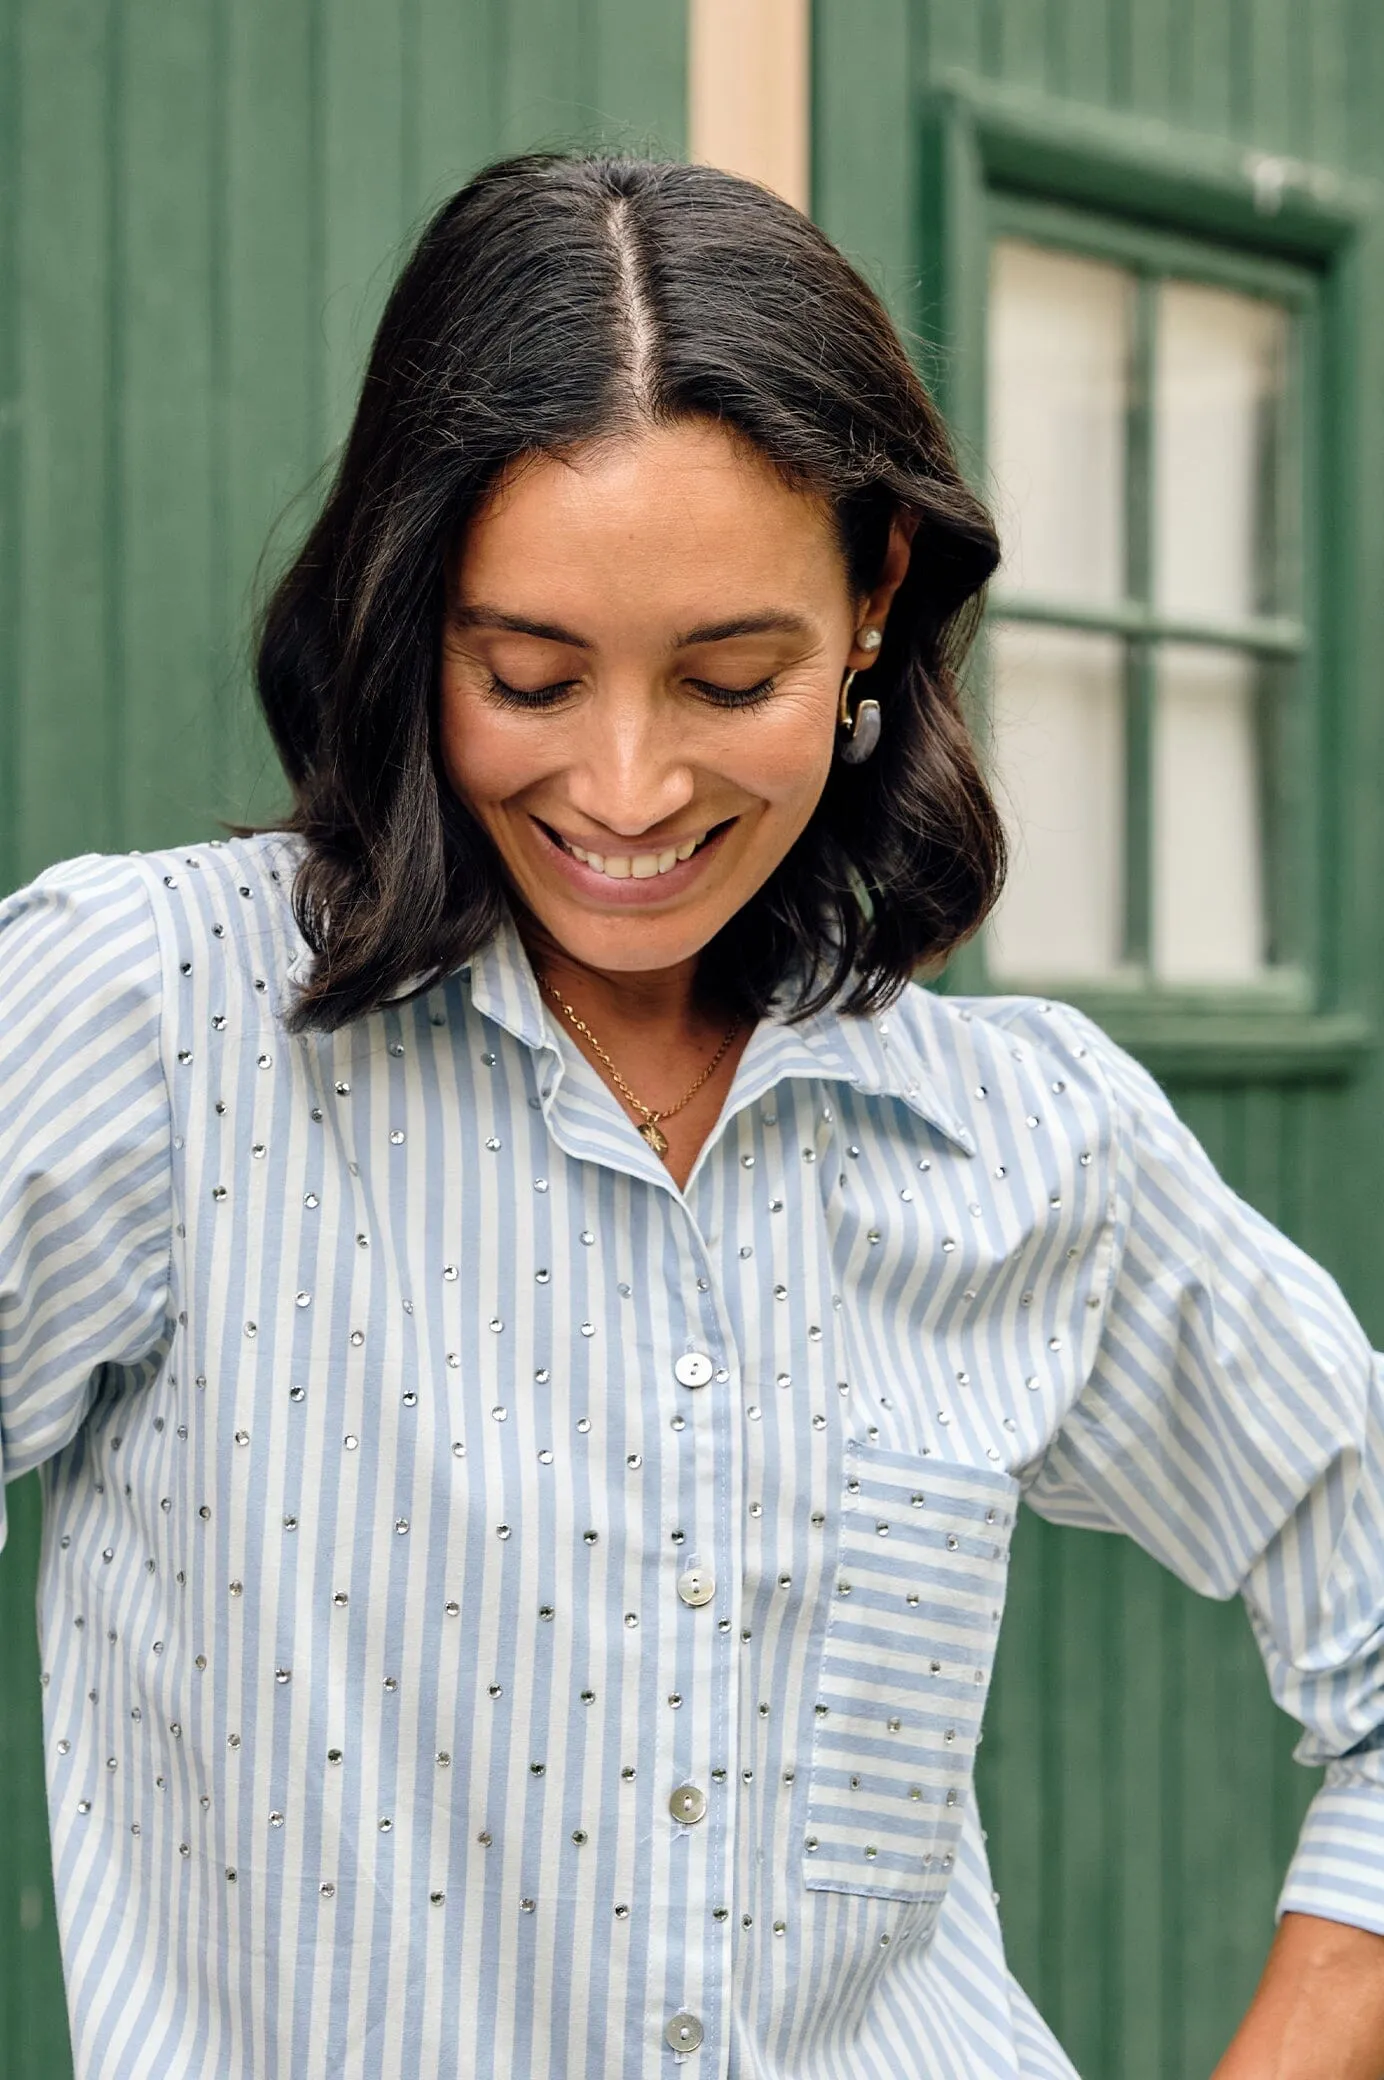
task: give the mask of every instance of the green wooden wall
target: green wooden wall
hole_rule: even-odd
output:
[[[1384,961],[1378,824],[1384,800],[1384,627],[1377,574],[1384,565],[1384,284],[1375,183],[1384,178],[1384,11],[1372,0],[817,0],[815,11],[814,209],[825,228],[866,266],[902,322],[933,343],[929,360],[954,396],[974,391],[975,369],[954,362],[961,345],[936,304],[936,255],[926,249],[927,227],[946,221],[945,168],[925,152],[927,107],[948,90],[1008,100],[1021,127],[1028,109],[1163,157],[1182,150],[1232,169],[1251,154],[1276,155],[1364,183],[1365,232],[1339,286],[1355,300],[1345,347],[1350,393],[1333,396],[1351,458],[1328,521],[1341,522],[1325,601],[1336,679],[1324,725],[1323,814],[1339,836],[1326,898],[1336,940],[1322,1008],[1362,1012],[1378,1025]],[[1290,1760],[1296,1729],[1272,1707],[1242,1609],[1195,1599],[1125,1541],[1027,1522],[1022,1527],[980,1771],[982,1805],[1012,1964],[1090,2080],[1194,2080],[1209,2072],[1253,1989],[1272,1930],[1272,1906],[1314,1778]],[[1335,1272],[1377,1343],[1384,1339],[1379,1178],[1384,1167],[1384,1082],[1370,1050],[1352,1072],[1329,1082],[1256,1076],[1244,1063],[1168,1082],[1177,1105],[1235,1187]],[[979,428],[963,422],[962,439],[980,476]]]
[[[401,242],[429,204],[497,150],[600,138],[676,151],[684,146],[684,18],[675,0],[0,0],[0,887],[67,853],[209,835],[218,817],[269,811],[278,785],[244,691],[247,619],[257,563],[273,522],[290,539],[347,409],[360,357]],[[1272,1709],[1240,1609],[1194,1600],[1124,1542],[1025,1525],[981,1774],[1011,1959],[1090,2080],[1189,2080],[1208,2071],[1252,1987],[1310,1779],[1289,1760],[1293,1729]],[[951,76],[1004,83],[1062,103],[1384,178],[1384,12],[1367,0],[988,0],[815,0],[816,213],[880,283],[904,323],[927,332],[925,227],[932,219],[920,115],[931,91]],[[1217,1079],[1174,1086],[1179,1106],[1236,1186],[1335,1270],[1377,1340],[1384,1341],[1384,1296],[1377,1291],[1384,1086],[1372,1062],[1335,1082]],[[28,1480],[11,1491],[14,1532],[0,1587],[0,2080],[61,2080],[68,2064],[43,1827],[32,1599],[38,1496]],[[1350,581],[1384,559],[1384,427],[1369,413],[1352,429],[1351,566],[1341,574],[1349,657],[1326,783],[1340,825],[1338,1002],[1377,1018],[1384,963],[1376,840],[1384,734],[1382,588]],[[1361,341],[1384,397],[1377,322]]]

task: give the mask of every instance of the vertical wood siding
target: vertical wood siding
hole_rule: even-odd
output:
[[[601,141],[678,155],[684,150],[685,26],[680,0],[151,0],[0,0],[0,888],[14,887],[62,855],[215,835],[218,818],[273,813],[280,783],[247,694],[249,608],[257,566],[271,528],[280,554],[308,513],[316,474],[343,432],[368,337],[404,242],[429,208],[489,158],[514,149]],[[12,1539],[0,1567],[0,2076],[60,2080],[70,2065],[48,1869],[34,1621],[38,1497],[32,1478],[11,1489]]]
[[[1025,1522],[1016,1544],[1010,1600],[980,1766],[982,1804],[1012,1963],[1090,2080],[1175,2080],[1210,2070],[1252,1991],[1271,1932],[1274,1900],[1314,1778],[1290,1760],[1296,1730],[1272,1705],[1242,1610],[1193,1598],[1125,1541]],[[916,297],[921,265],[917,115],[920,97],[955,71],[1089,107],[1129,113],[1370,178],[1384,177],[1384,12],[1367,0],[1107,0],[817,0],[814,207],[825,228],[862,261],[904,323],[930,330]],[[1344,1086],[1175,1087],[1179,1108],[1234,1186],[1335,1272],[1377,1342],[1384,1340],[1379,1180],[1384,1171],[1384,1083],[1376,1067]],[[1384,632],[1369,574],[1384,559],[1384,411],[1350,432],[1362,455],[1354,499],[1358,563],[1328,584],[1327,614],[1365,588],[1354,622],[1365,629],[1343,702],[1330,812],[1346,820],[1351,865],[1335,898],[1347,916],[1343,1001],[1378,1016],[1384,957],[1377,916]],[[1384,280],[1364,284],[1369,353],[1378,365]]]

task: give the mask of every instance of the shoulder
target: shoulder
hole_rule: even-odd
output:
[[[911,984],[886,1016],[917,1057],[960,1126],[975,1132],[1006,1108],[1049,1118],[1059,1098],[1062,1112],[1095,1135],[1170,1114],[1166,1098],[1146,1070],[1078,1009],[1058,1000],[1020,995],[948,996]]]
[[[53,1017],[68,1000],[86,1016],[118,1017],[141,1006],[153,1013],[198,966],[227,965],[257,972],[261,988],[278,1000],[299,948],[290,897],[297,858],[294,840],[273,834],[143,853],[81,855],[55,864],[0,902],[0,996],[11,1020],[21,1011]]]
[[[57,863],[0,901],[0,1003],[8,1024],[21,1016],[41,1017],[49,1024],[65,1002],[108,1009],[119,1003],[157,998],[160,967],[158,934],[145,881],[130,857],[88,854]]]
[[[149,852],[80,855],[54,864],[0,902],[0,933],[41,943],[69,960],[86,939],[93,951],[118,945],[127,955],[139,950],[155,959],[160,947],[235,941],[269,932],[294,937],[290,892],[297,863],[297,841],[283,834],[271,833]]]
[[[264,833],[241,839],[213,841],[159,851],[77,855],[55,863],[0,901],[0,925],[10,926],[26,917],[45,914],[94,921],[141,910],[155,923],[163,910],[186,907],[168,900],[179,890],[199,886],[230,904],[230,896],[281,895],[287,903],[298,858],[298,840],[281,833]]]

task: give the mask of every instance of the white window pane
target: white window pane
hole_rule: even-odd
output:
[[[1120,963],[1122,944],[1124,814],[1123,646],[1114,638],[1003,624],[993,631],[993,730],[996,789],[1012,845],[1011,875],[990,927],[989,962],[992,973],[1040,981],[1109,975]]]
[[[1186,283],[1166,283],[1159,292],[1155,388],[1155,558],[1157,603],[1168,613],[1205,619],[1239,620],[1274,609],[1272,518],[1285,362],[1286,314],[1281,307],[1257,299]]]
[[[988,455],[1004,550],[1001,584],[1007,590],[1087,603],[1109,603],[1125,592],[1124,463],[1132,280],[1121,269],[1010,240],[997,241],[992,254],[988,386]]]
[[[1255,663],[1234,653],[1188,647],[1167,649],[1160,660],[1155,717],[1153,769],[1155,966],[1162,980],[1173,982],[1242,981],[1256,976],[1264,965],[1265,933]]]

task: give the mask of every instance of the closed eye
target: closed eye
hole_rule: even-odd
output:
[[[559,704],[581,684],[580,680],[558,682],[532,689],[515,687],[491,671],[488,675],[487,693],[497,704],[536,710],[549,709]],[[770,698],[775,690],[776,679],[770,676],[746,688],[725,687],[717,683],[691,679],[685,682],[710,703],[728,709],[744,709],[759,706]]]
[[[487,692],[498,704],[540,710],[558,705],[580,682],[576,680],[559,682],[533,689],[518,688],[504,681],[492,671],[488,675]]]
[[[714,704],[728,708],[742,709],[759,706],[771,697],[777,681],[771,676],[751,686],[741,689],[728,688],[711,682],[692,680],[687,682]]]

